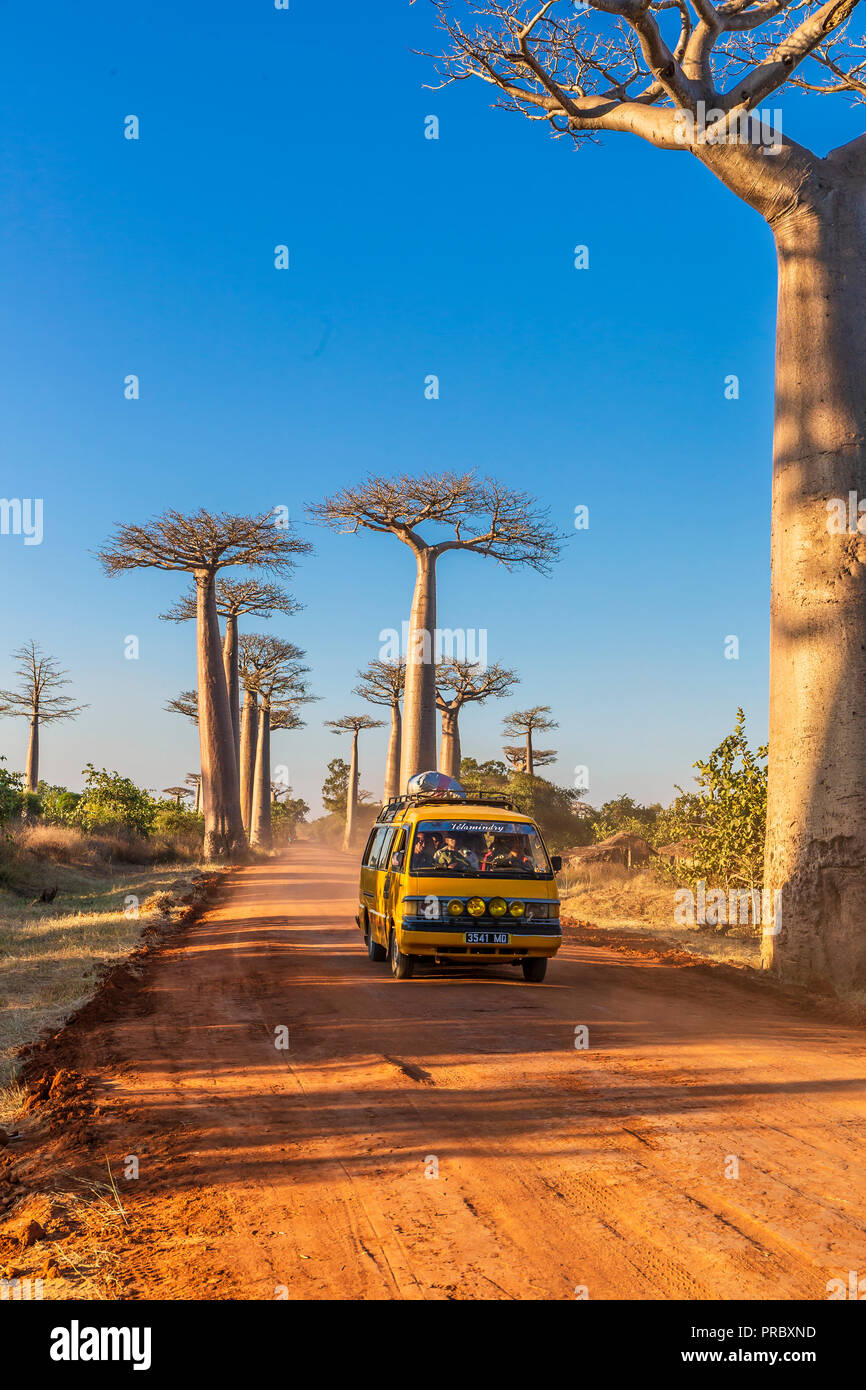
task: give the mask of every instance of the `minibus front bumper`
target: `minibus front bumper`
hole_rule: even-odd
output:
[[[551,958],[558,952],[562,940],[559,922],[525,924],[521,923],[499,923],[481,919],[465,923],[439,923],[432,929],[425,923],[423,927],[414,919],[403,919],[400,933],[401,948],[405,954],[433,958],[437,960],[494,959],[516,961],[533,957]],[[479,933],[487,935],[490,939],[482,944],[466,939]],[[507,943],[497,943],[492,937],[507,933]]]

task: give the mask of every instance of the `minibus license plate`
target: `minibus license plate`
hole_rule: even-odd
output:
[[[470,931],[465,933],[465,944],[470,945],[510,945],[510,933],[498,931]]]

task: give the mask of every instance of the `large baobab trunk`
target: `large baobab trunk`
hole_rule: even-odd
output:
[[[402,723],[400,705],[395,702],[391,707],[391,721],[386,759],[385,781],[383,795],[383,802],[387,803],[389,799],[400,795],[400,775]]]
[[[238,776],[227,688],[221,654],[219,623],[215,598],[214,577],[210,575],[196,575],[197,611],[198,708],[205,827],[204,832],[204,856],[207,861],[243,858],[245,839],[240,813]]]
[[[249,835],[251,825],[252,805],[259,715],[258,696],[253,692],[245,691],[241,723],[239,774],[241,811],[244,828]]]
[[[778,894],[775,923],[764,925],[764,962],[786,977],[848,989],[866,988],[866,536],[856,533],[857,505],[866,493],[866,200],[860,183],[833,183],[822,205],[788,212],[774,222],[779,274],[773,493],[769,772],[765,887]],[[852,494],[854,526],[845,534],[830,533],[827,500],[841,499],[846,511]]]
[[[226,618],[226,625],[223,643],[223,661],[235,747],[236,760],[239,765],[240,751],[240,694],[238,660],[238,618],[236,614],[229,614]]]
[[[250,844],[258,848],[269,849],[272,843],[270,781],[270,705],[268,700],[263,700],[259,710],[250,829]]]
[[[439,766],[439,771],[449,776],[459,780],[461,763],[461,749],[459,727],[459,709],[449,710],[443,709]]]
[[[399,791],[405,793],[408,780],[416,774],[436,767],[436,681],[435,658],[436,594],[435,554],[428,550],[416,551],[417,575],[409,623],[406,669]]]
[[[348,851],[352,846],[359,781],[358,756],[358,745],[359,731],[355,730],[353,734],[350,759],[350,768],[348,780],[345,825],[343,844],[344,851]]]
[[[528,728],[526,738],[525,771],[529,777],[534,777],[534,764],[532,738],[532,730]]]
[[[36,792],[39,778],[39,716],[38,711],[34,711],[30,720],[25,776],[26,789],[31,792]]]

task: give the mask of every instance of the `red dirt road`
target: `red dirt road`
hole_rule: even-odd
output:
[[[95,1154],[119,1171],[125,1155],[139,1155],[140,1178],[121,1183],[132,1235],[119,1252],[121,1297],[315,1299],[573,1299],[581,1285],[592,1299],[825,1299],[827,1280],[866,1270],[866,1174],[862,1161],[866,1115],[866,1033],[809,1016],[768,992],[710,972],[568,943],[536,987],[507,967],[392,980],[388,968],[368,962],[355,923],[357,864],[301,843],[283,861],[236,872],[220,904],[169,942],[142,979],[138,1004],[79,1048],[73,1064],[96,1080]],[[574,1048],[578,1025],[589,1027],[589,1050]],[[289,1049],[274,1046],[278,1028],[288,1028]]]

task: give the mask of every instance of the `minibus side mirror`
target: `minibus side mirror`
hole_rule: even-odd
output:
[[[404,851],[400,850],[392,854],[390,861],[390,869],[395,872],[398,871],[402,868],[404,860]]]
[[[554,872],[560,872],[562,868],[562,859],[560,855],[551,855],[551,864]]]

